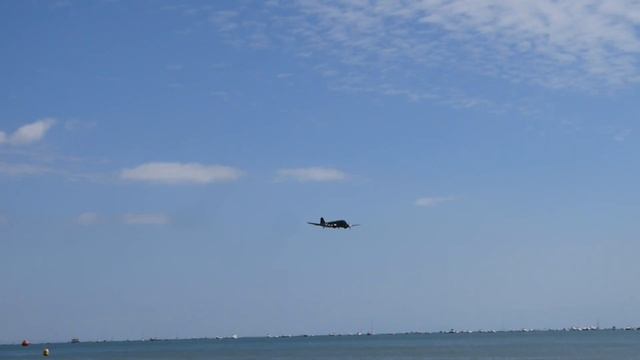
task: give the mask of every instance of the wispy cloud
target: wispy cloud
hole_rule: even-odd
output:
[[[165,68],[168,71],[179,71],[183,69],[183,65],[177,64],[169,64],[171,65],[166,65]]]
[[[84,121],[73,119],[72,120],[68,120],[64,122],[64,128],[69,131],[84,130],[92,129],[96,127],[98,122],[94,121]]]
[[[73,6],[72,2],[68,0],[59,0],[59,1],[52,2],[50,6],[55,9],[58,8],[67,8]]]
[[[120,178],[124,180],[138,181],[165,184],[205,184],[221,182],[229,182],[239,179],[242,174],[240,170],[232,167],[217,165],[204,165],[196,163],[155,162],[154,162],[140,165],[134,168],[121,170]]]
[[[16,177],[35,176],[58,176],[74,182],[81,181],[88,181],[98,183],[102,183],[113,182],[113,174],[99,173],[83,172],[75,170],[69,170],[64,168],[63,162],[71,162],[74,160],[65,160],[53,159],[44,165],[39,162],[27,163],[16,163],[0,162],[0,175]],[[77,163],[85,161],[78,160]]]
[[[221,11],[217,11],[213,13],[209,16],[209,21],[213,23],[217,27],[218,31],[225,32],[231,31],[239,27],[238,23],[239,21],[238,17],[239,13],[237,11],[227,10],[223,10]]]
[[[175,83],[170,83],[167,85],[169,88],[176,89],[180,89],[184,88],[184,84],[180,83],[179,83],[173,82]]]
[[[624,142],[629,135],[631,134],[632,130],[630,129],[623,129],[614,134],[613,139],[618,142]]]
[[[0,174],[12,176],[20,176],[37,175],[50,172],[52,171],[47,167],[31,164],[17,163],[4,163],[0,162]]]
[[[12,133],[10,134],[0,131],[0,144],[21,145],[28,145],[40,141],[55,123],[55,119],[51,118],[44,118],[29,124],[22,126]]]
[[[277,171],[276,181],[280,181],[293,180],[301,182],[324,182],[341,181],[347,179],[347,174],[340,170],[332,168],[322,167],[308,167],[306,168],[298,168],[282,169]]]
[[[415,201],[415,205],[417,206],[424,207],[434,207],[442,204],[448,202],[452,201],[456,199],[456,197],[451,196],[448,196],[444,197],[425,197],[419,198]]]
[[[76,224],[87,226],[97,224],[100,222],[100,218],[98,214],[94,212],[84,212],[76,217],[75,220]]]
[[[429,101],[456,107],[484,107],[499,112],[512,109],[524,112],[532,112],[531,97],[522,97],[509,86],[529,86],[590,92],[606,91],[640,82],[640,12],[637,0],[601,1],[592,0],[538,1],[492,0],[318,1],[299,0],[255,7],[239,6],[210,13],[209,19],[218,31],[218,35],[237,46],[253,47],[268,46],[286,51],[292,56],[304,57],[302,61],[324,74],[331,89],[405,97],[411,101]],[[495,84],[493,93],[476,84]]]
[[[131,225],[164,225],[170,223],[170,218],[166,215],[162,214],[142,213],[137,213],[135,214],[131,213],[123,215],[123,223]]]
[[[228,102],[230,97],[229,93],[226,91],[212,91],[211,94],[213,96],[220,99],[225,102]]]
[[[29,176],[57,176],[62,177],[69,181],[91,181],[98,182],[113,181],[113,174],[95,172],[95,166],[102,166],[110,161],[105,158],[95,158],[63,154],[48,146],[27,146],[36,144],[44,138],[53,126],[57,125],[59,121],[52,118],[44,118],[37,121],[21,126],[8,135],[0,131],[0,175],[20,177]],[[69,132],[90,129],[96,126],[96,122],[80,120],[67,120],[61,122],[62,127]],[[89,172],[85,170],[89,168],[93,169]]]
[[[492,0],[419,0],[402,2],[297,2],[296,6],[306,24],[299,23],[298,27],[312,43],[333,51],[343,62],[360,66],[373,64],[383,68],[396,67],[401,64],[426,68],[437,66],[445,69],[453,67],[464,71],[517,81],[526,81],[552,87],[571,87],[581,85],[576,75],[597,83],[618,84],[639,81],[640,39],[636,30],[640,22],[640,12],[636,0],[618,1],[563,1],[543,0],[532,2]]]

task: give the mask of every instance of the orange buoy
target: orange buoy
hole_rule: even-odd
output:
[[[29,341],[25,339],[25,340],[22,341],[21,345],[22,347],[26,347],[30,345],[30,342]]]

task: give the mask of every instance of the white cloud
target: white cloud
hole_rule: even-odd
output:
[[[449,202],[454,200],[457,198],[450,196],[446,197],[425,197],[419,198],[415,201],[415,205],[417,206],[424,207],[434,207],[446,202]]]
[[[27,145],[41,140],[55,123],[55,119],[49,118],[45,118],[18,128],[15,132],[9,135],[3,132],[0,132],[0,144],[6,143],[13,145]]]
[[[308,167],[306,168],[294,168],[278,170],[276,180],[281,181],[290,180],[294,180],[302,182],[322,182],[341,181],[347,179],[347,174],[339,170],[333,168],[319,167]]]
[[[169,217],[163,214],[137,213],[139,214],[125,214],[123,218],[124,224],[137,225],[164,225],[170,223]]]
[[[196,163],[153,162],[140,165],[134,168],[121,170],[120,178],[126,180],[149,182],[167,184],[182,184],[186,183],[205,184],[219,182],[225,182],[237,180],[243,173],[239,170],[231,167],[216,165],[204,165]]]
[[[98,214],[93,212],[85,212],[76,217],[75,222],[78,224],[87,226],[90,225],[97,224],[100,222],[100,218]]]

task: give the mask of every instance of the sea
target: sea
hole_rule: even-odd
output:
[[[47,347],[50,351],[49,359],[88,360],[126,360],[139,359],[168,360],[185,359],[189,360],[210,359],[234,360],[247,359],[351,359],[444,359],[448,360],[487,359],[514,359],[541,360],[640,359],[640,331],[610,330],[592,331],[537,331],[525,332],[400,334],[396,335],[301,336],[278,338],[260,338],[130,341],[33,344],[25,348],[18,345],[0,345],[0,359],[43,359],[43,349]]]

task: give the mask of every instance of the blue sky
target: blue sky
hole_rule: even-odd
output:
[[[0,268],[2,277],[0,342],[40,341],[243,335],[496,328],[550,328],[587,325],[639,325],[637,215],[640,208],[636,100],[640,77],[640,4],[635,1],[424,1],[270,1],[266,2],[78,1],[7,1],[0,3]],[[363,224],[351,231],[324,231],[305,224],[323,217]]]

